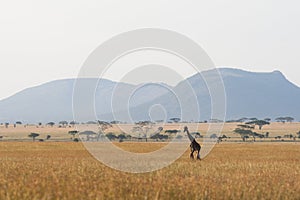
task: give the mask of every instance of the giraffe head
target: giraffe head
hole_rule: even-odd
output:
[[[188,127],[186,125],[184,128],[184,132],[187,132],[188,131]]]

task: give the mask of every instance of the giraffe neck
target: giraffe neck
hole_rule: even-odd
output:
[[[187,134],[190,141],[193,142],[195,140],[193,136],[189,133],[189,130],[187,130]]]

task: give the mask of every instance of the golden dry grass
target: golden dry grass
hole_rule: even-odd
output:
[[[113,170],[96,161],[84,148],[81,143],[61,142],[47,142],[43,143],[33,142],[0,142],[0,199],[90,199],[300,199],[300,143],[281,143],[273,144],[269,143],[223,144],[218,144],[209,155],[202,161],[190,161],[187,152],[178,160],[168,167],[155,172],[143,174],[131,174]],[[146,151],[162,147],[163,143],[120,143],[121,148],[131,151]]]

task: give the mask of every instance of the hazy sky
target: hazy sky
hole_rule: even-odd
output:
[[[299,10],[300,2],[296,0],[251,0],[246,1],[238,0],[211,0],[207,1],[193,0],[188,1],[176,0],[156,0],[146,1],[140,0],[74,1],[40,1],[36,0],[0,1],[0,100],[22,89],[56,79],[76,77],[81,65],[93,50],[104,41],[117,34],[134,29],[149,27],[169,29],[186,35],[201,45],[213,60],[217,66],[229,66],[254,71],[267,71],[280,70],[293,82],[300,86],[299,71],[300,61],[299,57],[300,47],[300,14]]]

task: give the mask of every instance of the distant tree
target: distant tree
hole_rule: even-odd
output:
[[[243,138],[241,139],[245,142],[248,138],[249,140],[249,136],[248,135],[245,135],[241,137]]]
[[[47,135],[46,138],[46,140],[49,140],[51,137],[51,135]]]
[[[228,137],[225,135],[221,135],[223,136],[218,137],[218,143],[223,141],[224,138],[226,140]]]
[[[279,136],[276,136],[275,139],[281,139],[283,137]]]
[[[125,133],[122,133],[117,136],[117,137],[119,140],[119,142],[123,142],[127,137]]]
[[[111,121],[110,124],[121,124],[121,122],[119,121]]]
[[[217,139],[219,137],[215,134],[211,134],[213,135],[210,135],[210,139]]]
[[[163,127],[158,127],[158,129],[154,132],[155,133],[151,135],[150,138],[152,139],[156,139],[156,140],[160,139],[160,140],[164,139],[168,139],[168,136],[166,135],[162,135],[161,132],[163,131]]]
[[[22,125],[22,122],[20,121],[18,121],[14,124],[18,125]]]
[[[264,121],[270,122],[271,120],[271,118],[265,118]]]
[[[253,134],[253,131],[249,130],[242,129],[238,128],[237,127],[234,131],[234,133],[240,134],[241,136],[248,135],[248,136]]]
[[[98,120],[97,122],[98,124],[98,128],[99,130],[97,136],[97,141],[99,141],[99,139],[103,136],[104,138],[105,134],[105,131],[108,129],[112,127],[112,126],[109,122],[101,121]]]
[[[83,131],[85,132],[80,132],[79,135],[85,135],[86,136],[86,140],[89,141],[92,135],[93,136],[97,135],[98,134],[92,131]],[[74,141],[76,139],[75,137]]]
[[[72,120],[69,124],[73,126],[73,127],[77,124],[79,124],[77,122],[73,121]]]
[[[52,127],[56,124],[54,122],[50,122],[46,124],[50,126]]]
[[[42,126],[42,122],[40,122],[39,121],[38,126]]]
[[[223,121],[224,120],[214,119],[210,119],[210,122],[213,123],[222,123]]]
[[[179,123],[181,119],[179,118],[170,118],[170,122],[171,121],[175,123]]]
[[[85,123],[89,125],[93,124],[97,124],[97,122],[95,121],[89,121]]]
[[[269,132],[266,132],[265,137],[268,138],[269,138]]]
[[[6,123],[5,124],[5,128],[8,128],[9,124],[8,122]]]
[[[234,131],[234,133],[239,134],[244,142],[250,137],[248,136],[253,136],[254,132],[248,128],[249,129],[243,128],[236,128]]]
[[[294,118],[292,117],[279,117],[275,119],[277,122],[283,122],[281,123],[289,122],[293,122],[294,120]]]
[[[254,121],[259,120],[256,118],[250,118],[247,120]]]
[[[98,121],[98,125],[102,132],[103,131],[104,131],[112,127],[112,125],[108,122],[102,121]]]
[[[182,131],[178,130],[174,129],[175,130],[165,130],[165,133],[173,134],[177,134],[177,133]]]
[[[74,139],[76,134],[78,134],[80,132],[76,130],[71,130],[73,131],[69,131],[68,134],[72,135],[73,140]]]
[[[298,137],[299,139],[300,137],[300,131],[297,133]]]
[[[248,120],[248,118],[244,117],[245,118],[238,119],[237,122],[244,122]]]
[[[291,122],[290,123],[294,121],[294,118],[292,117],[285,117],[285,119],[287,122]]]
[[[279,117],[275,119],[278,123],[279,122],[285,123],[286,122],[284,117]]]
[[[242,129],[250,129],[250,130],[255,128],[252,124],[252,126],[245,124],[240,124],[236,126],[240,127]]]
[[[27,136],[30,137],[33,139],[34,142],[36,140],[34,139],[40,135],[41,134],[35,133],[31,133]]]
[[[153,127],[155,123],[154,123],[150,121],[141,121],[136,123],[135,124],[137,125],[132,128],[132,133],[138,133],[140,138],[144,138],[146,141],[147,142],[148,137],[151,132],[157,132],[153,130]]]
[[[106,137],[110,140],[114,140],[118,138],[114,133],[111,132],[107,134],[106,133]]]
[[[170,137],[167,135],[165,135],[158,133],[156,134],[155,134],[150,137],[152,139],[154,139],[159,140],[157,139],[162,140],[166,140]]]
[[[255,120],[253,121],[247,122],[246,125],[252,125],[250,124],[255,125],[257,125],[259,128],[260,131],[264,125],[268,125],[271,123],[263,120]]]
[[[119,140],[120,139],[123,140],[127,138],[127,136],[123,133],[122,133],[117,136]]]
[[[260,138],[261,139],[265,137],[265,135],[254,132],[253,132],[251,136],[252,136],[254,141],[256,141],[256,138]]]
[[[262,120],[254,120],[256,121],[247,122],[245,126],[238,125],[238,128],[235,129],[234,132],[235,133],[239,134],[243,140],[244,141],[246,141],[249,137],[253,137],[253,140],[256,141],[256,138],[264,138],[265,136],[265,135],[257,133],[251,130],[255,128],[253,126],[249,126],[249,124],[258,125],[260,128],[260,126],[266,124],[264,123],[269,123]]]
[[[66,121],[61,121],[58,123],[64,127],[68,125],[68,122]]]

